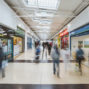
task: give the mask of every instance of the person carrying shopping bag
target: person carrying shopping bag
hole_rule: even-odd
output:
[[[53,73],[56,74],[57,73],[58,78],[59,76],[59,58],[60,54],[57,44],[54,44],[54,45],[51,52],[51,56],[53,60]]]

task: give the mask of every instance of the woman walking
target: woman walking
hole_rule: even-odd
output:
[[[52,49],[51,54],[51,56],[53,60],[53,73],[55,74],[57,71],[57,75],[59,78],[59,58],[60,54],[57,44],[55,44]]]

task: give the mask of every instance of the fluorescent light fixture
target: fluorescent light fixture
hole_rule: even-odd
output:
[[[45,25],[43,26],[47,25],[51,25],[52,22],[39,22],[39,25]]]
[[[26,6],[36,8],[49,9],[53,10],[57,10],[60,3],[60,0],[24,0],[26,4]]]
[[[36,26],[36,28],[41,29],[47,29],[47,30],[51,28],[48,26]]]
[[[35,16],[38,17],[49,17],[53,18],[54,14],[52,14],[45,12],[39,12],[41,13],[35,12]]]
[[[47,19],[43,18],[43,19],[36,17],[32,18],[33,21],[52,21],[52,19],[51,19],[45,18]]]
[[[45,20],[43,19],[35,19],[33,18],[32,20],[42,25],[50,25],[52,23],[52,19]]]
[[[46,25],[51,25],[52,24],[52,20],[41,20],[40,19],[39,24],[43,25],[41,24]]]

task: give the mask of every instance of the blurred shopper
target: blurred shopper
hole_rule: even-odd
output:
[[[35,41],[35,48],[40,44],[39,41]]]
[[[44,52],[46,45],[44,41],[42,44],[43,48],[42,57],[43,59]]]
[[[76,53],[76,59],[79,65],[79,70],[82,76],[82,64],[81,66],[82,60],[83,62],[85,60],[84,55],[84,51],[82,50],[80,45],[79,45],[77,50]]]
[[[0,47],[0,68],[2,71],[2,77],[5,77],[5,68],[1,67],[3,66],[3,62],[5,59],[4,58],[4,54],[3,49],[4,48]]]
[[[38,43],[38,46],[37,44],[35,55],[36,53],[36,60],[39,60],[40,54],[40,50],[41,52],[40,47],[40,43]]]
[[[52,42],[49,42],[48,45],[48,52],[50,56],[52,46]]]
[[[69,67],[70,59],[70,53],[68,48],[64,47],[63,54],[63,58],[62,56],[64,63],[65,71],[67,71]]]
[[[3,55],[3,50],[1,46],[0,48],[0,69],[2,67]]]
[[[51,52],[51,56],[53,60],[53,73],[55,74],[57,71],[57,75],[59,78],[59,58],[60,54],[57,44],[54,44],[54,45]]]

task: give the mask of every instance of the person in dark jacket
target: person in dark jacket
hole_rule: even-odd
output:
[[[76,59],[79,65],[79,70],[82,76],[82,68],[81,64],[84,59],[84,52],[81,48],[80,44],[78,47],[78,50],[76,52]]]
[[[3,60],[5,60],[3,49],[4,48],[0,47],[0,68],[2,71],[2,78],[6,77],[5,76],[5,68],[2,68],[3,65],[2,64]]]
[[[4,55],[2,46],[1,48],[0,46],[0,69],[2,67],[2,63]]]
[[[50,56],[51,50],[51,46],[49,42],[48,45],[48,52]]]

